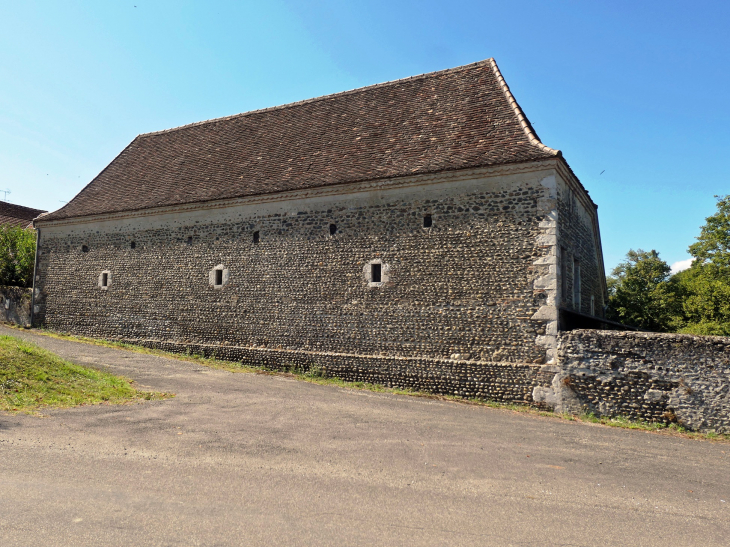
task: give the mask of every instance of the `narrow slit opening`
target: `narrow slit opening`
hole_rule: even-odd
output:
[[[107,287],[108,285],[108,273],[102,273],[102,285],[103,287]]]
[[[330,224],[329,227],[329,232],[331,236],[335,235],[337,231],[337,229],[336,224]]]
[[[381,282],[381,271],[382,265],[378,263],[373,263],[375,264],[371,264],[371,282]]]
[[[432,227],[432,218],[431,214],[425,214],[423,218],[423,226],[424,228],[428,228]]]
[[[130,244],[130,248],[133,249],[137,248],[136,247],[136,242],[134,241],[133,240]]]
[[[215,284],[218,285],[222,285],[223,283],[223,270],[219,270],[221,269],[215,271]]]
[[[253,242],[254,244],[258,244],[260,240],[260,235],[259,231],[255,231],[254,233],[253,231]]]

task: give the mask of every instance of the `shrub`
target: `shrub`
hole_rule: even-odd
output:
[[[0,229],[0,285],[26,287],[32,287],[35,258],[36,240],[36,234],[34,230],[14,226],[2,225]]]

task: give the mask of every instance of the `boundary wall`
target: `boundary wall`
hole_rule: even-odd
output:
[[[622,416],[635,420],[664,423],[676,423],[691,430],[722,433],[730,433],[730,338],[676,334],[597,330],[576,330],[560,333],[558,341],[558,366],[543,366],[543,373],[555,372],[549,386],[536,386],[532,393],[535,405],[551,407],[558,412],[592,412],[601,416]]]
[[[129,342],[145,347],[178,353],[190,353],[272,370],[309,372],[317,370],[331,377],[336,377],[346,381],[372,383],[394,388],[420,391],[505,402],[531,404],[533,389],[550,381],[551,375],[545,376],[540,365],[526,363],[492,362],[461,359],[436,359],[424,357],[395,357],[323,352],[201,344],[184,344],[153,340],[135,340]]]
[[[23,326],[30,326],[31,318],[31,301],[32,289],[9,286],[0,286],[0,322],[12,323]]]

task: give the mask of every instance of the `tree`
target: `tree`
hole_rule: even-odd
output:
[[[681,304],[679,315],[675,324],[679,332],[695,334],[730,336],[730,284],[727,279],[717,267],[712,264],[695,263],[690,269],[680,272],[673,277],[674,286]]]
[[[647,252],[640,249],[636,251],[630,250],[626,256],[626,260],[618,265],[612,272],[612,276],[608,278],[609,298],[608,318],[646,330],[657,331],[670,331],[677,315],[678,305],[674,284],[670,280],[671,267],[661,259],[655,250]]]
[[[701,229],[701,234],[697,238],[697,242],[689,247],[689,252],[701,265],[712,264],[726,275],[730,276],[730,195],[716,196],[718,213],[706,218],[706,223]]]
[[[32,287],[35,257],[36,235],[34,230],[4,225],[0,229],[0,285],[27,287]]]
[[[678,331],[687,333],[730,336],[730,194],[723,197],[717,196],[717,213],[707,218],[696,243],[689,247],[689,252],[695,259],[690,269],[676,275],[674,280],[682,302],[681,313],[678,324]]]

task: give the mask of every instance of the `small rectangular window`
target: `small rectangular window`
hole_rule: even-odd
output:
[[[187,241],[187,245],[192,245],[193,241],[193,237],[192,236],[188,236]]]
[[[424,228],[428,228],[432,227],[432,218],[431,214],[425,214],[423,220],[423,226]]]
[[[218,285],[222,285],[223,283],[223,270],[219,270],[221,269],[215,271],[215,284]]]
[[[381,269],[382,265],[378,263],[373,263],[375,264],[371,264],[371,282],[381,282]]]
[[[259,231],[255,231],[254,233],[253,231],[253,242],[254,244],[258,244],[260,240],[260,235]]]
[[[560,264],[561,290],[561,294],[560,298],[563,303],[568,303],[568,281],[567,276],[568,256],[567,251],[564,247],[560,247],[560,257],[559,255]]]
[[[107,287],[108,285],[108,273],[102,273],[102,285],[103,287]]]
[[[573,308],[580,312],[581,306],[581,280],[580,265],[578,260],[574,258],[573,265]]]
[[[594,295],[591,295],[590,302],[590,314],[593,316],[595,316],[595,299]]]

